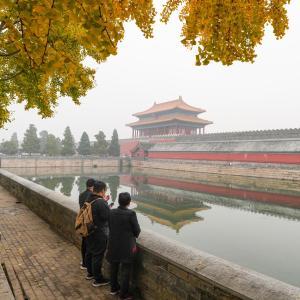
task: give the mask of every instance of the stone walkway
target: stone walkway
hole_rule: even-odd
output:
[[[4,189],[0,186],[0,261],[4,272],[9,279],[9,283],[16,300],[27,299],[84,299],[111,300],[116,298],[109,295],[109,291],[107,287],[94,288],[89,281],[85,280],[85,272],[79,269],[80,256],[80,252],[75,246],[58,235],[50,229],[48,224],[43,221]]]

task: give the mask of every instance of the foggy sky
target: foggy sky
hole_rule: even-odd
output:
[[[198,67],[194,65],[195,52],[186,49],[180,42],[180,23],[175,15],[168,25],[158,23],[155,28],[155,38],[146,40],[133,23],[127,24],[125,39],[120,45],[118,55],[110,58],[101,65],[91,64],[97,68],[96,79],[96,86],[82,101],[81,107],[74,105],[70,99],[61,99],[54,118],[42,120],[35,111],[25,112],[23,105],[13,105],[15,120],[0,130],[0,140],[9,138],[14,131],[18,132],[19,140],[30,123],[36,124],[38,131],[45,130],[61,137],[66,126],[70,126],[77,141],[85,130],[91,137],[102,129],[109,139],[115,127],[121,138],[131,137],[131,131],[125,124],[135,121],[133,113],[145,110],[152,106],[154,101],[159,102],[177,99],[180,94],[188,104],[206,109],[206,112],[198,116],[215,123],[207,127],[207,132],[216,132],[300,127],[300,3],[295,0],[288,6],[290,23],[290,28],[283,40],[276,40],[269,27],[262,46],[257,49],[258,56],[254,64],[237,63],[229,67],[214,63],[208,66]]]

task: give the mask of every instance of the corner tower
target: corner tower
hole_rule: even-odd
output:
[[[184,102],[181,96],[176,100],[160,103],[154,103],[152,107],[142,112],[132,114],[140,120],[126,125],[132,128],[132,137],[134,138],[160,136],[183,136],[203,134],[205,133],[205,126],[213,123],[213,122],[199,118],[198,114],[205,112],[205,110],[191,106]]]

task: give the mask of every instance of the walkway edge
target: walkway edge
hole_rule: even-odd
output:
[[[8,280],[6,277],[5,273],[3,269],[2,265],[0,265],[0,299],[3,300],[13,300],[15,299],[10,287]]]

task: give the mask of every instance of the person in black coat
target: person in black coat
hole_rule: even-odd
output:
[[[110,209],[107,203],[108,197],[106,197],[106,193],[107,187],[105,183],[100,181],[96,181],[93,189],[93,193],[87,201],[88,202],[92,203],[93,228],[92,232],[87,237],[87,247],[86,258],[87,274],[86,279],[89,280],[94,279],[93,284],[94,288],[95,287],[101,286],[109,284],[109,280],[105,278],[102,274],[102,264],[107,245],[109,229],[108,225],[109,219]]]
[[[91,178],[86,181],[86,190],[82,192],[79,196],[79,204],[80,210],[83,206],[83,205],[87,199],[91,196],[93,192],[93,188],[95,181],[95,180]],[[81,250],[82,260],[80,268],[83,270],[87,269],[86,266],[85,260],[86,250],[86,238],[84,237],[82,237]]]
[[[119,206],[118,208],[111,210],[109,222],[109,230],[110,230],[107,256],[107,260],[109,261],[111,269],[111,293],[112,295],[120,293],[120,299],[133,299],[129,292],[130,273],[136,250],[136,239],[139,235],[141,231],[135,211],[128,209],[131,201],[131,197],[129,193],[120,193],[118,198]],[[118,282],[118,271],[121,266],[121,286]]]

